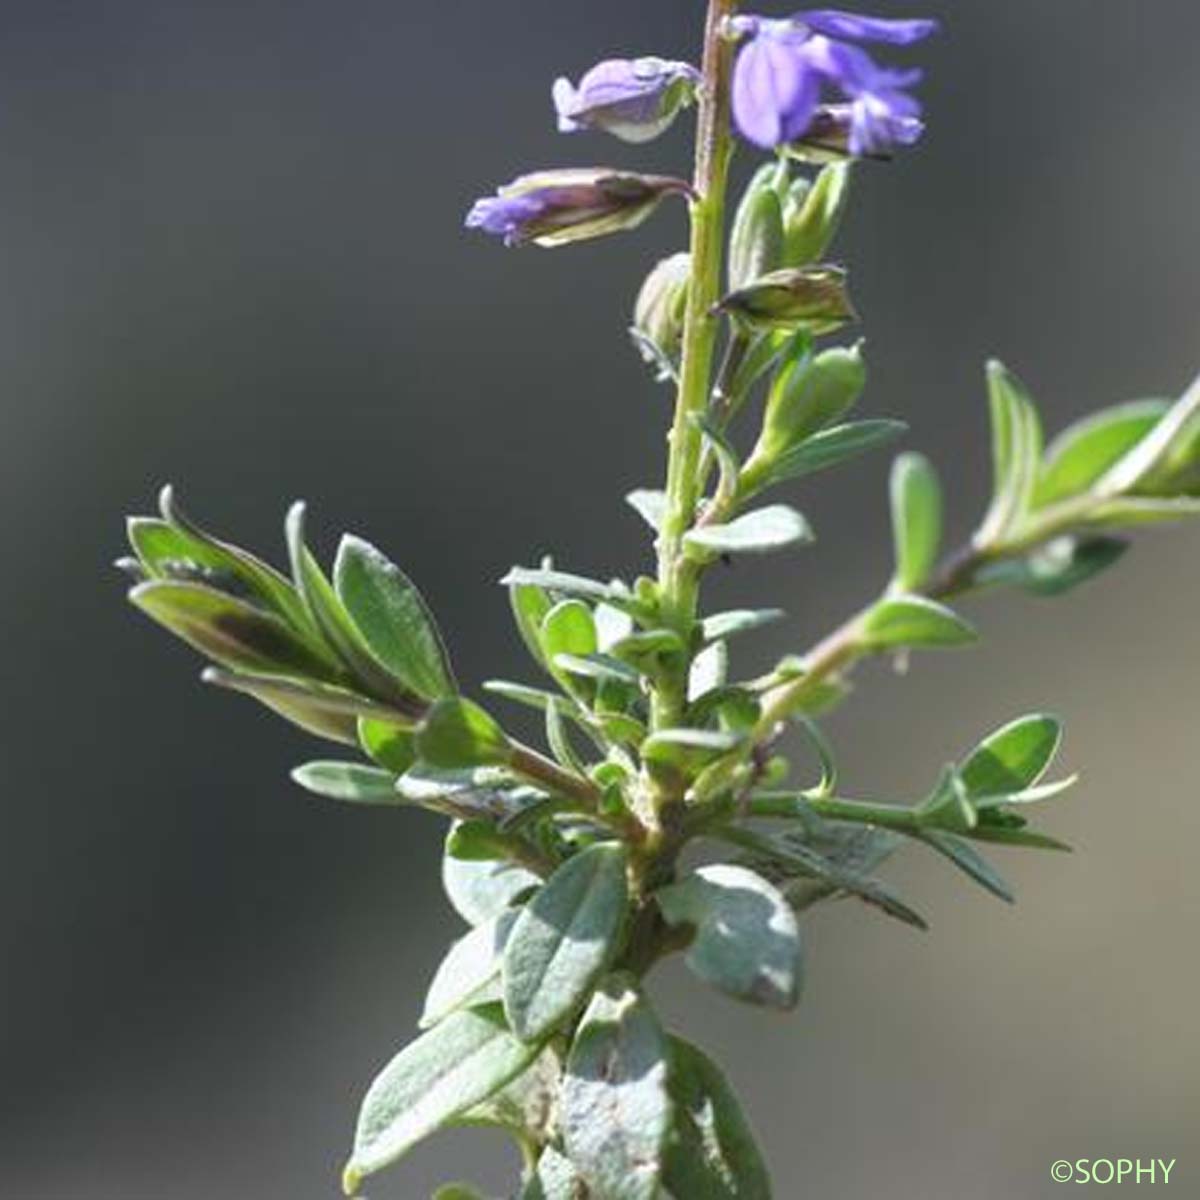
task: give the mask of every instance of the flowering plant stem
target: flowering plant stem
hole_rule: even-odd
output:
[[[657,545],[659,586],[662,609],[687,646],[697,611],[700,567],[685,555],[682,538],[693,521],[703,482],[701,469],[702,435],[697,419],[707,411],[710,402],[712,370],[718,325],[713,309],[719,300],[728,170],[733,148],[729,114],[729,88],[734,46],[725,35],[725,21],[736,9],[736,0],[709,0],[698,107],[696,157],[691,205],[691,277],[684,326],[682,352],[673,424],[670,430],[665,512]],[[685,702],[688,660],[656,690],[651,707],[651,729],[670,728],[679,722]]]

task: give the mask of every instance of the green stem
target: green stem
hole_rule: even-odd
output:
[[[711,310],[720,297],[726,181],[732,149],[729,119],[729,91],[733,46],[724,35],[724,23],[737,7],[737,0],[709,0],[698,111],[696,156],[691,207],[691,277],[685,321],[678,393],[669,443],[665,512],[658,544],[660,602],[666,622],[688,639],[694,622],[698,597],[699,569],[684,553],[683,537],[692,524],[700,495],[702,438],[693,418],[705,412],[709,404],[718,321]],[[658,730],[675,724],[681,719],[686,698],[687,662],[655,690],[651,726]]]

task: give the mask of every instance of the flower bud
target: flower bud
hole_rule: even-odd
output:
[[[784,260],[789,266],[800,267],[819,261],[827,251],[839,228],[848,201],[851,167],[846,162],[826,166],[809,189],[802,192],[797,190],[790,195],[784,218],[785,236]]]
[[[831,265],[820,265],[802,268],[787,268],[767,274],[748,286],[729,294],[717,306],[717,310],[729,313],[740,323],[753,330],[792,330],[805,327],[815,334],[831,332],[857,316],[849,297],[844,269]]]
[[[467,215],[465,226],[503,237],[506,245],[517,246],[532,243],[545,247],[551,247],[634,228],[648,217],[668,193],[689,194],[689,185],[680,179],[615,171],[604,167],[543,171],[524,176],[499,189],[496,196],[479,199]]]
[[[784,236],[783,213],[779,192],[780,166],[774,163],[767,163],[757,172],[746,189],[734,219],[729,246],[729,285],[731,292],[745,287],[782,265]]]
[[[676,362],[681,347],[691,272],[691,260],[688,252],[681,252],[659,261],[644,280],[636,301],[632,329],[637,345],[648,361]]]
[[[915,115],[889,112],[876,115],[876,120],[881,126],[876,135],[876,141],[885,151],[854,153],[856,110],[853,104],[831,104],[818,106],[803,135],[782,147],[788,157],[811,163],[833,163],[857,157],[866,157],[887,160],[890,156],[885,150],[895,146],[911,146],[921,139],[925,127],[923,121]]]
[[[553,86],[552,94],[560,132],[577,132],[589,129],[605,130],[625,142],[640,143],[654,139],[667,129],[681,110],[693,101],[700,73],[689,64],[651,57],[629,60],[606,60],[589,69],[575,88],[567,78],[559,78]]]

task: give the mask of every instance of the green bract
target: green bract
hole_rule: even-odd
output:
[[[727,22],[737,5],[710,0],[704,78],[686,63],[611,59],[567,89],[582,113],[603,112],[607,127],[640,129],[668,83],[697,94],[699,151],[693,182],[613,168],[572,168],[528,174],[472,210],[471,222],[516,244],[558,245],[634,228],[672,193],[689,201],[690,243],[652,268],[634,303],[633,341],[675,394],[665,470],[627,494],[655,560],[652,574],[579,573],[542,558],[503,577],[525,669],[485,684],[494,714],[460,688],[432,611],[405,571],[363,538],[345,534],[330,569],[310,551],[301,503],[285,519],[286,574],[188,519],[168,487],[155,515],[129,519],[131,603],[206,658],[204,680],[249,696],[337,749],[293,770],[297,785],[344,808],[375,806],[381,836],[405,840],[407,819],[448,821],[440,874],[448,902],[465,922],[428,986],[416,1036],[367,1088],[344,1181],[349,1192],[441,1128],[470,1124],[503,1128],[521,1150],[520,1200],[771,1200],[771,1179],[747,1121],[718,1067],[652,1010],[643,980],[661,959],[680,953],[697,980],[738,1001],[791,1010],[802,993],[807,912],[824,901],[847,896],[916,930],[927,923],[879,874],[894,851],[909,844],[1008,902],[1015,893],[990,858],[994,848],[1068,849],[1036,821],[1075,777],[1048,777],[1063,734],[1059,719],[1037,711],[1004,723],[944,766],[935,760],[916,796],[863,795],[817,720],[851,698],[855,666],[874,656],[904,667],[912,650],[968,647],[979,635],[958,609],[984,588],[1063,596],[1124,558],[1132,530],[1200,513],[1200,380],[1177,401],[1145,400],[1099,408],[1048,441],[1033,395],[998,361],[986,369],[993,465],[990,502],[962,547],[943,547],[957,517],[930,460],[910,450],[896,458],[888,485],[893,551],[861,605],[830,631],[748,670],[742,656],[785,611],[760,597],[711,612],[701,600],[708,575],[729,569],[728,587],[751,587],[757,555],[813,542],[804,511],[830,471],[903,436],[908,427],[868,398],[865,344],[823,341],[856,317],[832,246],[850,198],[851,173],[865,186],[877,168],[853,163],[862,112],[830,104],[754,175],[736,206],[728,194],[731,75],[741,39],[776,36],[779,23]],[[819,547],[781,560],[790,611],[818,612],[825,588]],[[568,384],[560,386],[563,428],[594,450]],[[434,1200],[476,1199],[469,1184],[445,1184]],[[657,411],[642,397],[612,396],[630,415]],[[845,533],[825,507],[823,541]],[[793,52],[808,36],[802,25],[786,27]],[[801,1181],[786,1180],[777,1195],[807,1195]]]

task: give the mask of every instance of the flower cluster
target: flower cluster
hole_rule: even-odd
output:
[[[898,71],[879,66],[855,41],[907,46],[934,34],[938,24],[931,20],[886,20],[830,10],[810,10],[785,20],[746,15],[730,21],[731,34],[747,40],[740,51],[733,78],[732,112],[740,133],[754,144],[768,149],[810,139],[845,146],[851,156],[881,154],[896,145],[913,144],[923,132],[919,103],[907,90],[921,81],[921,70]],[[833,87],[847,99],[845,104],[821,105],[824,88]]]

